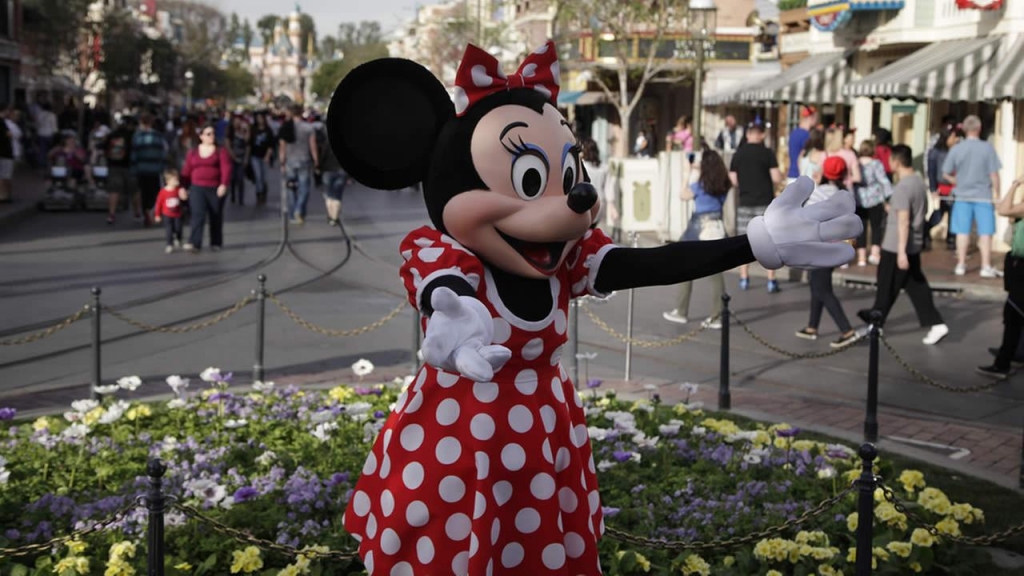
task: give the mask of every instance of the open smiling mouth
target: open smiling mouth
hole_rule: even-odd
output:
[[[567,242],[563,241],[555,242],[544,242],[540,243],[524,241],[510,236],[496,229],[499,235],[530,264],[540,271],[546,273],[550,272],[557,267]]]

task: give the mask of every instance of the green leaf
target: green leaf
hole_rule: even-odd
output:
[[[24,565],[20,564],[15,564],[10,572],[10,576],[28,576],[30,572],[28,567]]]

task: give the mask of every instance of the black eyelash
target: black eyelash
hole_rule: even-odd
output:
[[[509,140],[510,145],[502,141],[502,146],[511,154],[516,156],[520,156],[529,149],[520,135],[518,145],[510,136]]]

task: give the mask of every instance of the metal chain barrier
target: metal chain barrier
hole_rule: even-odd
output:
[[[897,499],[892,489],[883,484],[879,486],[883,491],[885,499],[894,506],[897,511],[905,515],[936,538],[945,539],[956,543],[977,546],[989,546],[1008,539],[1018,534],[1024,533],[1024,522],[1017,525],[993,534],[974,537],[956,536],[941,533],[936,526],[928,523],[907,509],[905,505]]]
[[[857,490],[856,484],[854,483],[834,496],[823,501],[813,508],[809,509],[799,516],[782,524],[743,536],[707,541],[684,542],[642,537],[606,526],[606,533],[611,537],[620,541],[654,549],[662,549],[676,551],[683,551],[688,550],[695,551],[735,547],[741,545],[755,543],[767,537],[778,535],[803,524],[812,519],[827,513],[844,498]]]
[[[732,311],[731,316],[744,331],[757,343],[777,353],[792,359],[816,359],[825,358],[841,354],[853,348],[853,344],[860,341],[863,337],[858,338],[843,346],[826,352],[798,353],[792,352],[779,347],[772,344],[757,334],[742,320]]]
[[[38,332],[19,338],[4,340],[0,340],[0,346],[9,346],[20,345],[34,342],[50,336],[57,332],[66,328],[72,324],[80,320],[90,311],[90,307],[86,305],[76,313],[66,318],[62,321],[50,327]]]
[[[268,293],[266,298],[270,300],[297,324],[309,330],[322,335],[332,337],[347,337],[361,335],[378,329],[394,318],[404,309],[408,306],[408,302],[404,301],[385,316],[378,320],[368,325],[358,328],[346,330],[340,330],[325,328],[314,324],[302,318],[295,312],[278,299],[276,295]]]
[[[330,550],[326,552],[320,552],[312,550],[301,550],[294,547],[255,537],[245,531],[230,527],[204,514],[194,507],[178,503],[174,503],[169,506],[183,513],[188,517],[206,524],[210,526],[215,530],[238,541],[254,545],[266,551],[272,551],[295,557],[301,555],[311,559],[351,560],[356,557],[355,553]]]
[[[168,327],[151,325],[128,317],[113,309],[103,306],[103,311],[118,319],[135,327],[149,332],[172,333],[177,334],[188,333],[204,329],[221,322],[232,316],[254,301],[254,297],[250,295],[244,298],[230,308],[212,318],[202,322],[190,325],[178,327]]]
[[[634,339],[618,332],[612,328],[595,314],[586,306],[581,303],[579,307],[598,327],[616,339],[624,343],[630,344],[645,348],[657,349],[681,344],[693,339],[701,333],[709,329],[709,323],[719,320],[720,315],[716,315],[703,322],[700,327],[695,330],[672,339],[655,341]]]
[[[31,544],[15,548],[0,548],[0,559],[7,557],[15,557],[38,553],[49,553],[52,547],[76,540],[88,535],[102,530],[119,521],[127,514],[140,505],[135,501],[125,506],[107,518],[87,528],[75,531],[67,535],[54,538],[42,543]]]
[[[990,389],[1006,381],[1007,377],[1002,377],[992,381],[968,387],[959,387],[951,386],[935,381],[912,366],[901,357],[887,340],[881,333],[878,337],[895,361],[917,380],[923,383],[948,392],[961,393],[973,393]]]

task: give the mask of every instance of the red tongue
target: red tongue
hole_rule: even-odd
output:
[[[534,263],[543,267],[548,267],[551,263],[551,251],[542,245],[536,244],[532,244],[523,248],[523,255]]]

